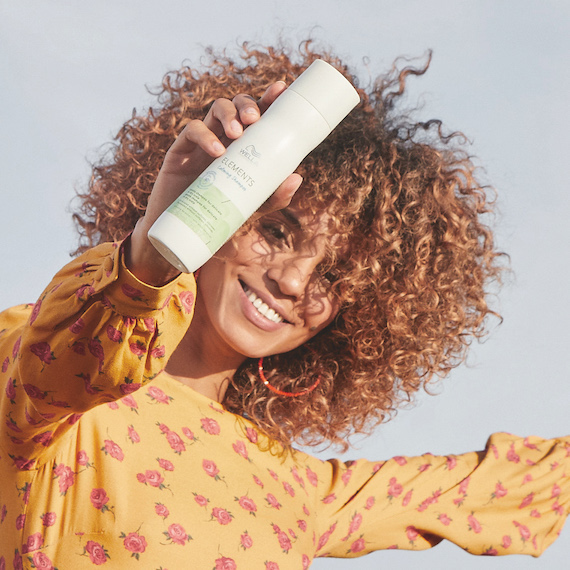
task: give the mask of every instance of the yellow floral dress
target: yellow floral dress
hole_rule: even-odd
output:
[[[25,568],[71,570],[101,566],[115,568],[249,570],[306,569],[317,556],[356,557],[378,549],[426,549],[447,538],[473,554],[500,555],[514,553],[538,555],[557,537],[570,504],[570,438],[551,440],[494,434],[483,452],[445,456],[395,457],[387,461],[322,461],[300,452],[284,453],[252,424],[165,374],[163,367],[191,321],[196,290],[193,277],[184,275],[162,289],[144,285],[122,266],[119,244],[103,244],[70,263],[52,281],[35,305],[17,307],[0,314],[0,570]]]

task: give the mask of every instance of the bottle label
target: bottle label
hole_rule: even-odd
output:
[[[212,184],[214,177],[210,171],[198,177],[190,187],[166,210],[176,216],[197,234],[213,255],[220,248],[235,231],[239,227],[245,222],[244,216],[227,196]]]

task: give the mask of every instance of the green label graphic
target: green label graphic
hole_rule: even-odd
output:
[[[216,187],[209,183],[209,181],[199,177],[188,189],[184,194],[169,207],[167,211],[176,216],[196,233],[213,255],[245,221],[241,213],[227,197]]]

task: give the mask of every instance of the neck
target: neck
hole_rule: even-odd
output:
[[[217,342],[217,335],[211,331],[211,327],[203,326],[204,318],[202,314],[201,307],[197,304],[194,318],[187,332],[169,360],[166,369],[167,373],[196,391],[215,401],[222,402],[229,384],[238,367],[245,361],[245,357]]]

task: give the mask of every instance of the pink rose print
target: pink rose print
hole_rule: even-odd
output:
[[[406,533],[407,537],[411,544],[413,544],[415,540],[419,537],[419,533],[417,529],[413,526],[408,526],[406,529]]]
[[[85,356],[86,352],[84,343],[80,342],[75,342],[71,347],[72,350],[77,354],[82,355],[80,356]]]
[[[102,545],[94,541],[89,540],[84,548],[84,554],[88,552],[90,560],[94,565],[101,565],[105,563],[109,557],[108,553]]]
[[[76,459],[77,463],[82,466],[87,466],[89,463],[89,459],[86,452],[84,450],[80,450],[77,454]]]
[[[124,284],[120,287],[124,295],[136,301],[138,301],[142,300],[143,296],[143,295],[142,291],[128,284]]]
[[[163,358],[166,354],[166,349],[164,345],[163,345],[156,347],[150,351],[150,353],[151,357],[156,358]]]
[[[311,562],[309,558],[306,554],[303,554],[302,559],[302,570],[307,570],[309,567]]]
[[[278,564],[272,561],[266,561],[265,564],[266,569],[264,570],[280,570]]]
[[[4,521],[6,517],[7,513],[7,508],[6,504],[4,504],[1,511],[0,512],[0,523],[1,525]]]
[[[145,552],[147,545],[145,537],[140,535],[136,532],[132,532],[127,535],[121,534],[121,538],[123,538],[123,542],[124,548],[132,553],[131,557],[135,557],[138,561],[141,553]]]
[[[117,402],[115,401],[111,401],[113,402],[108,402],[107,405],[110,409],[114,410],[118,410],[119,408],[119,406]]]
[[[497,549],[490,547],[489,548],[485,550],[482,554],[485,556],[497,556],[498,554],[498,553]]]
[[[273,494],[269,493],[268,493],[266,497],[266,500],[270,507],[271,507],[275,508],[279,510],[281,506],[281,505]]]
[[[120,331],[111,325],[109,324],[106,329],[106,333],[108,338],[113,342],[121,343],[123,339],[121,331]]]
[[[159,427],[166,436],[167,441],[172,449],[178,454],[181,455],[182,452],[186,450],[185,444],[179,435],[175,432],[171,430],[163,424],[159,424]]]
[[[146,327],[148,332],[154,333],[154,332],[156,328],[156,321],[152,318],[148,317],[150,318],[144,318],[143,321]]]
[[[172,398],[167,395],[159,388],[153,385],[148,387],[147,395],[149,396],[155,401],[160,403],[169,404]]]
[[[19,456],[17,457],[10,455],[12,459],[14,464],[18,469],[25,470],[32,470],[35,464],[35,460],[30,460],[27,458]]]
[[[13,566],[14,570],[23,570],[23,567],[22,558],[18,551],[16,549],[13,562]]]
[[[417,510],[418,512],[422,512],[424,511],[431,505],[438,502],[438,500],[441,495],[441,489],[436,491],[431,496],[427,498],[418,506]]]
[[[58,482],[59,488],[61,495],[65,495],[67,491],[74,483],[75,474],[71,468],[62,464],[57,464],[54,469],[55,478],[58,478]]]
[[[254,482],[259,486],[262,488],[264,488],[264,485],[262,481],[255,475],[253,475]]]
[[[248,440],[252,443],[257,443],[258,439],[258,432],[254,429],[250,427],[246,428],[246,436]]]
[[[44,432],[33,437],[33,441],[46,447],[48,446],[52,438],[53,434],[51,431],[47,431],[49,432]]]
[[[348,535],[352,534],[358,530],[361,525],[363,518],[361,514],[360,513],[356,513],[353,517],[349,526]]]
[[[25,522],[26,515],[24,514],[20,514],[16,519],[16,529],[18,530],[22,530],[24,526]]]
[[[83,299],[85,293],[87,297],[91,297],[95,292],[94,286],[86,284],[80,287],[76,290],[75,294],[78,299]]]
[[[557,500],[553,503],[552,507],[553,513],[554,511],[557,515],[562,516],[565,514],[565,510],[563,506]]]
[[[138,433],[135,429],[133,425],[128,426],[128,436],[132,443],[138,443],[141,441],[140,437]]]
[[[552,488],[551,494],[551,498],[553,499],[557,497],[561,494],[561,489],[559,485],[558,484],[554,484]]]
[[[206,417],[201,419],[202,429],[207,433],[211,435],[218,435],[220,432],[220,427],[218,423],[215,419]]]
[[[188,541],[192,539],[186,532],[183,526],[179,524],[172,524],[168,527],[168,531],[164,533],[172,542],[176,544],[183,545]]]
[[[19,350],[21,342],[21,335],[16,341],[13,347],[12,352],[12,357],[15,359],[17,357]]]
[[[126,396],[137,391],[141,387],[141,383],[136,383],[131,379],[125,376],[125,382],[119,386],[121,393]],[[137,407],[139,406],[135,406],[135,408]]]
[[[132,395],[127,395],[120,400],[123,404],[132,410],[136,411],[138,409],[138,405],[135,399]]]
[[[181,302],[183,308],[186,313],[189,314],[192,312],[194,304],[194,294],[190,291],[184,291],[180,293],[179,298]]]
[[[238,499],[239,504],[244,510],[248,511],[252,514],[255,515],[256,510],[257,512],[257,507],[254,501],[250,498],[246,496],[242,496],[242,497]]]
[[[286,493],[292,497],[295,497],[295,492],[293,488],[288,482],[285,481],[281,484],[283,484],[283,487]]]
[[[297,521],[297,525],[298,527],[302,532],[306,532],[307,528],[307,524],[305,520],[300,519],[298,520]]]
[[[250,535],[246,532],[246,533],[241,535],[240,540],[241,545],[244,549],[245,550],[252,547],[253,543],[253,541]]]
[[[396,478],[392,477],[389,481],[388,493],[388,497],[390,500],[397,497],[403,492],[403,488],[401,484],[398,483]]]
[[[329,504],[336,500],[336,496],[335,493],[331,493],[322,499],[322,502],[325,504]]]
[[[215,560],[215,570],[236,570],[237,566],[233,559],[222,556],[222,557]]]
[[[452,520],[447,514],[443,513],[444,514],[441,514],[437,517],[440,522],[446,526],[450,526],[449,525],[452,521]]]
[[[54,570],[53,564],[48,556],[42,552],[35,552],[32,558],[33,564],[36,570]],[[2,570],[1,565],[0,570]]]
[[[309,467],[306,467],[306,475],[309,482],[312,486],[316,487],[318,483],[318,478],[316,473],[312,471]]]
[[[523,542],[525,542],[531,538],[531,533],[527,526],[521,524],[516,521],[513,521],[513,523],[518,529]]]
[[[308,508],[307,508],[305,504],[303,506],[303,512],[304,512],[306,516],[310,516],[310,512]]]
[[[70,332],[71,332],[76,335],[80,333],[83,329],[85,325],[84,321],[80,318],[79,317],[69,328]]]
[[[48,527],[53,526],[55,523],[57,516],[55,512],[49,512],[45,513],[40,516],[43,526]]]
[[[33,534],[28,537],[26,543],[22,548],[22,553],[26,553],[31,552],[37,550],[41,548],[43,544],[43,538],[41,533],[38,532]]]
[[[501,498],[507,495],[508,491],[501,483],[502,482],[497,482],[494,493],[492,494],[492,498]]]
[[[9,380],[6,385],[5,391],[7,398],[12,402],[10,403],[15,403],[14,399],[16,396],[16,390],[15,388],[16,384],[16,380],[9,379]]]
[[[155,510],[156,514],[164,519],[165,519],[170,515],[169,510],[164,504],[160,503],[155,503]]]
[[[478,534],[482,531],[482,527],[478,520],[474,517],[474,514],[472,514],[467,517],[469,528],[471,530],[475,533]]]
[[[45,364],[51,364],[51,360],[55,360],[55,356],[51,349],[50,345],[46,342],[39,342],[30,346],[30,350]]]
[[[202,495],[197,495],[199,494],[194,493],[195,497],[195,501],[198,505],[202,507],[206,507],[209,501],[207,498]]]
[[[37,387],[35,385],[29,384],[24,384],[23,387],[27,394],[30,398],[35,399],[42,400],[46,398],[47,392],[42,391]]]
[[[503,540],[501,545],[504,549],[508,549],[511,545],[512,544],[512,540],[510,536],[506,535],[504,537],[503,535]]]
[[[273,525],[274,533],[277,534],[278,541],[281,548],[284,553],[288,553],[288,551],[292,548],[292,544],[290,539],[288,535],[284,531],[280,530],[277,525]]]
[[[39,313],[41,306],[42,301],[38,300],[35,304],[32,310],[30,317],[29,324],[32,325],[36,319]]]
[[[216,479],[219,477],[219,470],[214,462],[210,460],[204,459],[202,463],[202,466],[207,475]]]
[[[121,462],[122,462],[124,458],[124,454],[120,446],[116,443],[111,440],[104,440],[104,447],[100,449],[107,454]]]
[[[532,492],[526,496],[521,503],[518,508],[521,509],[525,508],[531,504],[534,498],[534,492]]]
[[[136,356],[140,358],[146,353],[146,347],[145,345],[142,341],[138,340],[137,341],[129,344],[129,348],[131,352],[132,353]]]
[[[232,520],[233,516],[226,510],[222,508],[217,507],[212,509],[212,518],[216,518],[221,525],[225,525],[229,524]]]
[[[370,496],[366,501],[366,503],[364,507],[367,510],[369,510],[374,506],[375,502],[375,498],[374,496]]]
[[[401,456],[396,456],[392,458],[398,465],[403,466],[407,464],[407,460],[405,457]]]
[[[319,539],[317,547],[317,551],[323,548],[327,543],[330,537],[336,528],[336,523],[334,523],[334,524],[330,526],[328,530],[323,533]]]
[[[520,457],[516,452],[514,448],[514,443],[511,443],[509,450],[506,456],[508,461],[516,463],[520,463]]]
[[[533,478],[531,474],[527,474],[523,479],[522,484],[523,485],[529,482],[532,482],[533,480]]]
[[[109,498],[106,493],[104,489],[97,488],[92,490],[90,495],[90,499],[92,504],[95,509],[101,510],[105,507],[109,500]]]
[[[541,518],[542,515],[540,513],[537,509],[533,509],[530,514],[531,517],[537,518]]]
[[[104,350],[102,344],[98,338],[93,338],[88,341],[88,349],[91,354],[99,361],[99,372],[101,372],[104,361]]]
[[[183,426],[182,431],[185,436],[186,437],[193,442],[196,438],[193,432],[188,427],[184,427]]]
[[[2,373],[4,373],[8,370],[9,364],[9,357],[6,357],[4,361],[3,360],[2,369]]]
[[[171,461],[164,459],[157,459],[158,462],[160,467],[167,471],[172,471],[174,470],[174,466]]]
[[[232,446],[233,450],[239,455],[245,459],[248,459],[248,454],[247,449],[244,442],[240,440],[237,440]]]
[[[363,551],[365,548],[365,541],[362,537],[352,543],[350,547],[349,552],[353,553],[357,553]]]
[[[161,489],[165,488],[164,484],[163,486],[164,479],[158,471],[154,470],[146,470],[144,474],[140,473],[137,474],[137,478],[139,482],[147,484],[153,487]]]
[[[457,458],[454,456],[447,456],[446,459],[446,466],[448,470],[453,470],[457,465]]]

